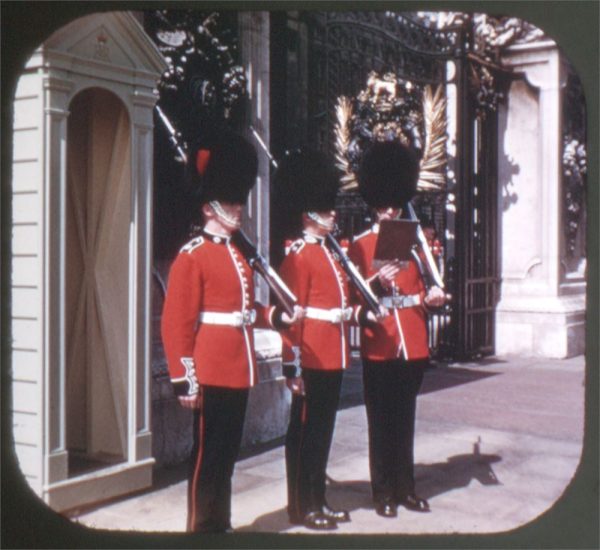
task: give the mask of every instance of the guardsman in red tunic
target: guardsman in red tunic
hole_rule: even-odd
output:
[[[288,207],[292,204],[302,221],[303,235],[291,244],[281,265],[280,273],[304,310],[304,318],[284,333],[284,374],[292,394],[290,421],[285,443],[288,496],[288,514],[291,523],[303,525],[311,529],[336,529],[337,523],[350,521],[349,512],[342,510],[333,510],[328,506],[325,495],[326,467],[333,434],[343,372],[349,366],[349,326],[355,320],[356,309],[352,307],[346,275],[327,247],[324,238],[335,226],[335,199],[338,187],[338,179],[333,167],[323,154],[312,151],[292,153],[282,161],[275,178],[275,188]]]
[[[427,307],[436,307],[443,304],[445,296],[440,288],[434,287],[427,292],[417,262],[413,260],[403,264],[397,260],[376,269],[373,262],[380,221],[400,218],[405,212],[407,203],[416,191],[419,170],[417,157],[411,150],[397,142],[376,142],[365,152],[358,171],[359,189],[365,202],[375,210],[377,221],[369,230],[355,238],[348,253],[390,314],[376,323],[369,324],[361,329],[361,348],[365,402],[368,420],[369,452],[372,493],[377,514],[386,517],[396,517],[398,504],[415,511],[429,511],[429,506],[426,500],[417,496],[415,490],[413,453],[416,399],[429,358],[427,323]]]
[[[253,146],[240,136],[224,132],[207,147],[192,152],[188,176],[200,191],[200,201],[204,224],[201,233],[191,240],[180,250],[171,267],[162,318],[162,336],[172,383],[181,405],[194,410],[194,441],[189,478],[187,531],[200,532],[224,532],[230,530],[231,482],[235,461],[239,451],[249,389],[258,381],[253,338],[253,326],[277,326],[293,321],[277,308],[266,308],[254,302],[253,272],[239,249],[233,244],[231,236],[239,228],[243,206],[256,179],[257,157]]]

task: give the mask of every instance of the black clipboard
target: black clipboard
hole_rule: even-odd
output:
[[[375,266],[381,265],[393,260],[398,260],[402,262],[408,262],[412,257],[411,251],[418,242],[417,233],[418,222],[411,220],[385,220],[380,223],[380,227],[376,243],[373,264]]]

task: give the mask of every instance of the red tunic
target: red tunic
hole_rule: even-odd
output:
[[[299,352],[299,363],[303,368],[327,370],[345,369],[349,363],[349,328],[354,319],[355,310],[350,303],[347,277],[338,263],[326,247],[323,239],[306,235],[292,244],[281,266],[280,274],[297,298],[300,306],[328,310],[336,308],[346,311],[347,317],[353,317],[338,323],[307,317],[283,333],[283,363],[294,363],[297,357],[295,352]]]
[[[274,307],[266,308],[254,302],[253,272],[240,252],[228,239],[204,233],[183,246],[171,267],[162,317],[162,337],[170,374],[176,393],[192,395],[197,392],[197,384],[234,388],[248,388],[256,383],[257,375],[252,324],[237,326],[199,322],[201,312],[227,313],[256,310],[256,319],[254,326],[273,326],[272,319]]]
[[[422,304],[426,293],[424,284],[416,262],[411,259],[407,268],[400,271],[395,279],[395,283],[398,295],[412,296],[419,295],[420,305],[398,309],[389,309],[391,314],[376,324],[370,324],[361,329],[361,353],[363,357],[372,360],[378,361],[401,358],[408,360],[423,359],[429,357],[426,310]],[[376,223],[372,228],[354,239],[349,252],[349,256],[364,277],[369,281],[376,275],[377,271],[372,265],[379,227]],[[392,290],[384,292],[384,296],[392,296]]]

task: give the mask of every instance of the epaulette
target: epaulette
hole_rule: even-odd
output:
[[[371,233],[372,232],[372,228],[370,228],[356,236],[354,236],[353,241],[354,242],[355,242]]]
[[[286,255],[292,252],[296,254],[300,252],[305,245],[305,240],[300,238],[291,243],[289,246],[290,247],[286,246]]]
[[[180,253],[186,253],[184,252],[190,253],[204,243],[204,239],[202,236],[198,236],[191,240],[187,243],[180,249]]]

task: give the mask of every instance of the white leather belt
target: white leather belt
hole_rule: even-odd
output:
[[[338,308],[326,309],[311,307],[306,307],[306,312],[305,316],[312,319],[327,321],[333,323],[340,323],[343,321],[349,321],[352,316],[353,308],[344,308],[346,309]]]
[[[400,309],[412,307],[416,306],[421,304],[421,298],[419,294],[412,295],[386,296],[380,298],[380,302],[385,308],[392,309]]]
[[[220,325],[226,325],[236,327],[240,327],[244,325],[253,325],[256,319],[256,312],[253,308],[252,310],[237,311],[229,313],[219,312],[212,312],[204,311],[199,314],[199,321],[202,323]]]

